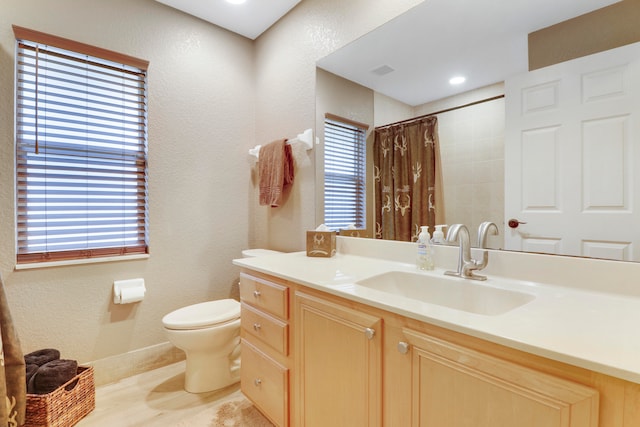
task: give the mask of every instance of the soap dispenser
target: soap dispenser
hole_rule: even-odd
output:
[[[428,231],[428,226],[421,226],[421,231],[418,237],[417,244],[417,257],[416,264],[418,269],[423,270],[434,270],[434,265],[432,255],[430,235]]]
[[[435,226],[435,230],[433,234],[432,243],[436,243],[441,244],[445,243],[445,239],[443,231],[442,232],[443,227],[447,227],[446,223],[441,225],[437,225]]]

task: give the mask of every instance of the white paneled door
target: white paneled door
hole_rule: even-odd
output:
[[[506,127],[505,152],[505,220],[514,219],[521,222],[515,229],[505,224],[505,249],[640,261],[640,83],[640,42],[619,48],[537,70],[508,79],[505,83]]]

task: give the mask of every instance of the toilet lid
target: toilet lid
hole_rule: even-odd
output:
[[[242,250],[242,256],[246,258],[255,257],[259,257],[269,255],[282,254],[283,252],[276,251],[274,250],[265,249],[261,249],[257,248],[259,249],[248,249]]]
[[[162,320],[165,327],[169,329],[195,329],[212,326],[240,318],[240,303],[232,299],[224,299],[222,300],[210,301],[187,306],[174,311],[164,316]]]

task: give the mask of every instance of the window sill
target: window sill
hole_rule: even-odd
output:
[[[151,256],[148,254],[134,254],[130,255],[116,256],[108,257],[92,258],[68,260],[61,261],[45,262],[18,264],[15,266],[15,270],[23,270],[43,268],[57,267],[77,265],[124,261],[148,259]]]

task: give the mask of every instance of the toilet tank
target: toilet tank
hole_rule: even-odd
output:
[[[242,254],[243,258],[247,258],[263,256],[268,255],[281,254],[282,252],[272,250],[264,249],[246,249],[241,252],[243,253]]]

